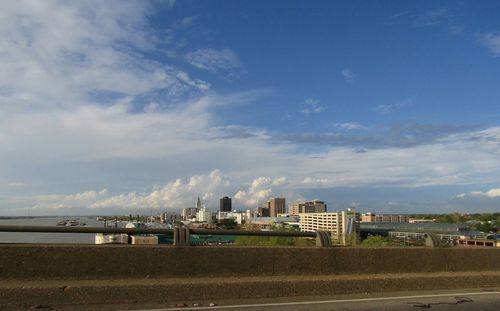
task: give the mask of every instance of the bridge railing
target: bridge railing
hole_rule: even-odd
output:
[[[190,245],[190,234],[205,235],[220,235],[243,236],[260,236],[289,237],[303,237],[316,238],[316,246],[324,247],[328,247],[332,246],[331,238],[328,232],[321,231],[315,232],[283,231],[258,231],[236,230],[224,230],[202,229],[183,227],[176,227],[172,229],[162,228],[153,228],[149,227],[143,228],[121,228],[99,227],[77,227],[55,226],[42,226],[20,225],[0,225],[0,232],[28,232],[51,233],[79,233],[126,234],[130,235],[155,234],[173,235],[174,239],[174,245]]]

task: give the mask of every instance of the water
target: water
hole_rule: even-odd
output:
[[[95,234],[63,233],[43,233],[31,232],[27,233],[11,232],[0,232],[0,243],[41,243],[72,244],[76,243],[81,244],[94,244],[95,240]],[[58,217],[52,218],[41,218],[19,219],[0,219],[0,225],[23,225],[46,226],[56,226],[59,221],[71,219],[75,219],[75,217],[68,218]],[[84,222],[89,227],[103,227],[103,222],[98,221],[94,218],[80,217],[80,222]]]

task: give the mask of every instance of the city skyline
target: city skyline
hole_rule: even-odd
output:
[[[253,209],[273,197],[285,197],[288,203],[320,199],[333,211],[353,207],[359,212],[403,213],[494,212],[500,210],[500,36],[499,8],[494,1],[425,2],[403,1],[319,1],[313,4],[303,1],[168,1],[42,1],[0,1],[0,158],[0,215],[136,214],[140,211],[178,209],[191,205],[198,196],[214,210],[223,196],[231,196],[233,208]]]

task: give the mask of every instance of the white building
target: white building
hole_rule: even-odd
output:
[[[210,211],[204,206],[203,207],[199,209],[196,215],[196,221],[201,222],[203,222],[212,223],[213,217],[213,213]]]
[[[218,221],[220,221],[228,219],[234,219],[237,224],[241,225],[243,220],[243,213],[237,212],[224,212],[218,211],[216,217]]]
[[[247,212],[239,212],[235,211],[227,212],[218,211],[216,215],[217,220],[220,221],[226,219],[233,219],[237,222],[236,223],[240,225],[245,221],[245,222],[252,218],[253,213],[249,210],[245,211]]]
[[[359,231],[359,223],[358,225],[355,209],[350,208],[346,211],[331,213],[303,213],[299,214],[299,218],[300,230],[303,232],[308,232],[325,231],[329,232],[333,241],[345,245],[352,234],[358,235]]]
[[[298,220],[298,216],[290,216],[286,215],[288,216],[272,217],[257,217],[251,218],[247,221],[252,224],[257,226],[261,230],[269,230],[274,227],[284,227],[284,226],[296,224]]]

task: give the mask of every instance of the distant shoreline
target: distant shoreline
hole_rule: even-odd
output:
[[[34,219],[53,218],[94,218],[99,216],[90,215],[84,216],[81,215],[79,216],[58,216],[52,215],[50,216],[0,216],[0,219],[4,220],[9,219]],[[108,216],[106,217],[110,217],[112,216]]]

